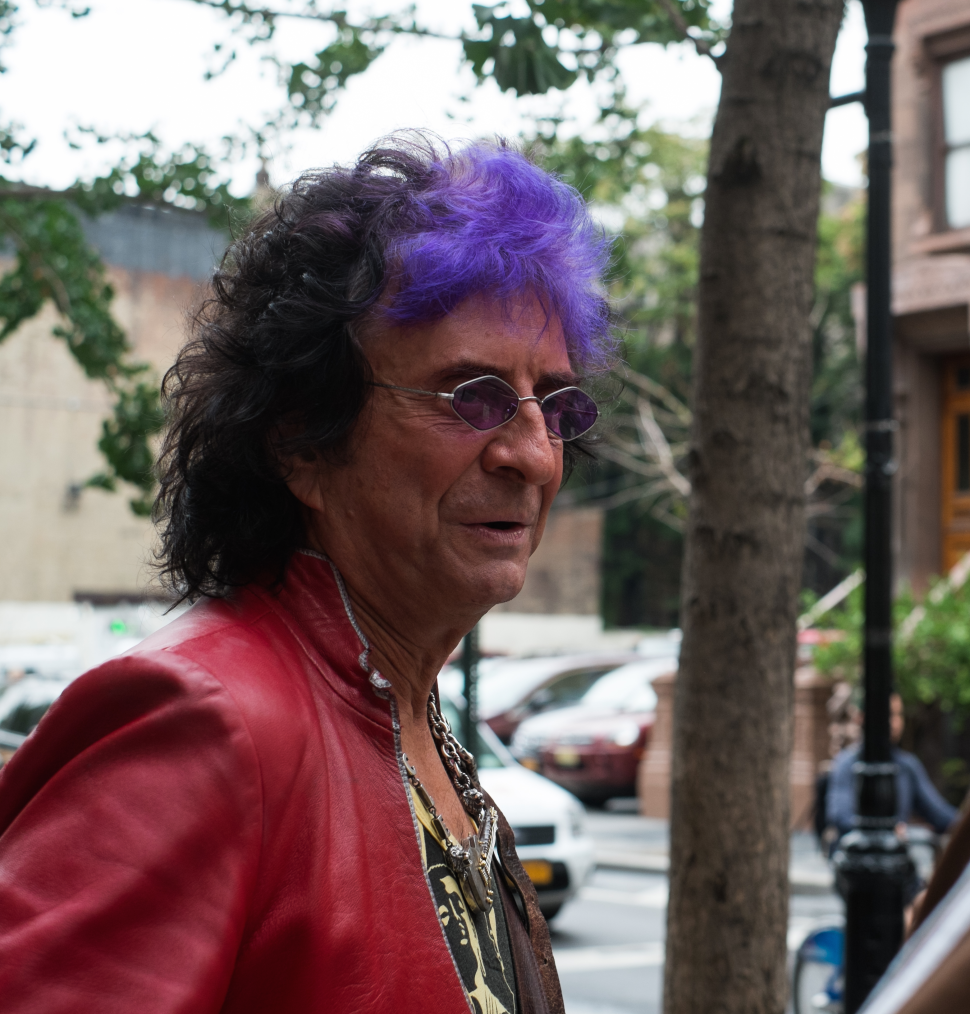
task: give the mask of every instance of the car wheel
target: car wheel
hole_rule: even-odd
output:
[[[540,909],[547,922],[553,919],[559,913],[565,903],[561,902],[554,904],[542,904],[540,901]]]

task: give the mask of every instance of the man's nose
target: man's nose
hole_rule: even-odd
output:
[[[494,431],[495,435],[489,442],[483,453],[482,464],[485,471],[498,471],[509,470],[515,472],[522,481],[539,486],[543,486],[554,480],[561,471],[562,463],[562,442],[549,433],[537,399],[523,399],[514,418]]]

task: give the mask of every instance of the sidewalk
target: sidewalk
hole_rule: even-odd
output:
[[[669,865],[669,831],[667,822],[630,813],[592,811],[587,813],[587,829],[595,844],[596,863],[598,867],[639,872],[666,873]],[[791,893],[805,895],[830,893],[834,890],[832,869],[816,848],[814,836],[806,832],[796,832],[792,835],[789,874]]]

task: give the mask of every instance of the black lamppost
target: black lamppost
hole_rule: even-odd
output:
[[[477,624],[464,638],[462,646],[462,669],[464,677],[463,693],[466,701],[465,711],[462,718],[461,742],[477,758],[478,750],[478,739],[477,724],[478,718],[477,685],[479,654],[479,632]]]
[[[862,0],[868,32],[865,106],[869,121],[867,247],[866,469],[865,494],[865,620],[863,662],[865,710],[861,758],[857,765],[857,828],[843,838],[835,855],[838,884],[846,905],[845,1012],[851,1014],[858,1010],[900,947],[903,936],[904,889],[911,867],[908,853],[894,832],[896,806],[895,773],[890,735],[890,698],[892,691],[892,586],[891,487],[893,470],[893,430],[891,312],[891,84],[892,34],[897,0]]]

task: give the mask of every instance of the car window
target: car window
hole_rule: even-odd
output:
[[[479,664],[478,701],[480,717],[487,719],[518,705],[529,695],[560,675],[573,674],[585,669],[607,672],[616,667],[618,660],[610,664],[607,659],[573,656],[550,656],[529,658],[501,658],[483,659]]]
[[[548,710],[574,703],[602,676],[614,668],[601,666],[567,673],[551,681],[528,696],[521,707],[530,711]]]
[[[483,661],[479,666],[478,700],[481,715],[488,717],[502,712],[516,705],[531,691],[555,674],[557,666],[562,664],[556,659],[541,658],[535,659],[496,660],[496,664],[486,669]]]
[[[676,668],[676,659],[670,658],[645,660],[629,663],[601,677],[581,698],[581,705],[596,709],[650,711],[656,708],[657,698],[651,684],[656,677]]]

